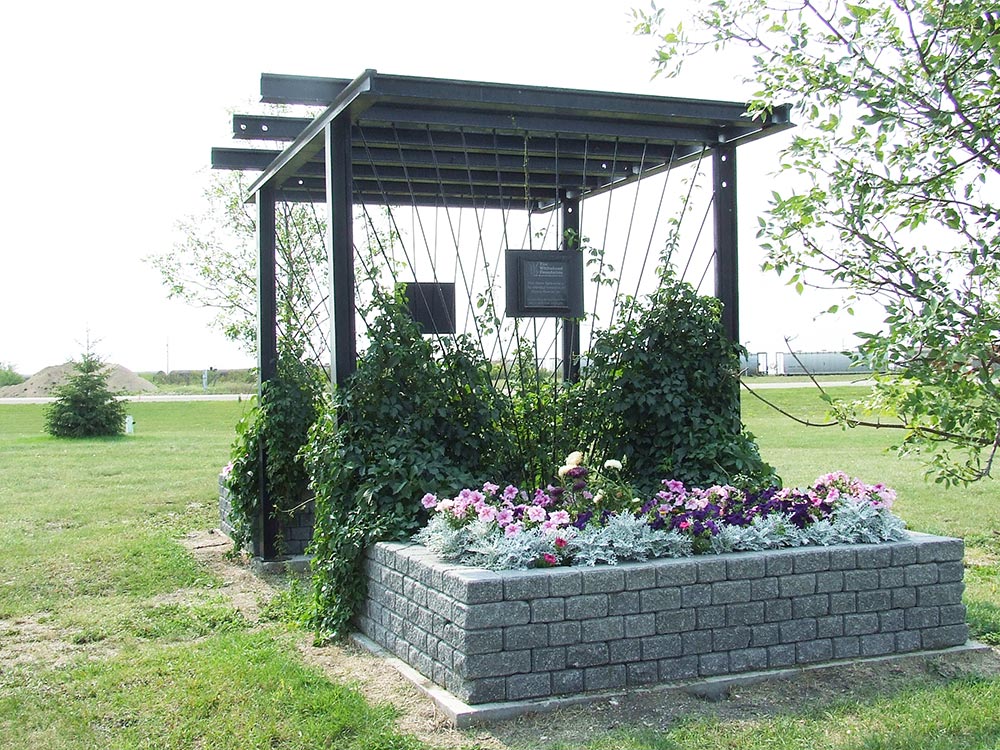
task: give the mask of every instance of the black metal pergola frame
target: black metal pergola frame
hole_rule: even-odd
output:
[[[354,80],[264,74],[261,78],[261,101],[268,103],[326,107],[317,118],[234,115],[233,134],[236,139],[288,142],[283,150],[216,148],[212,150],[212,168],[261,171],[246,199],[257,202],[258,260],[258,365],[261,385],[275,376],[277,360],[275,264],[275,208],[277,200],[326,203],[332,308],[332,376],[341,385],[353,372],[357,356],[355,321],[353,215],[354,203],[562,211],[562,228],[579,231],[579,201],[700,159],[711,151],[714,183],[715,294],[723,304],[723,324],[731,340],[739,341],[736,148],[792,126],[789,105],[778,107],[765,117],[750,118],[743,103],[387,75],[368,69]],[[579,324],[568,320],[563,329],[564,376],[574,378],[579,359]],[[262,534],[254,553],[266,558],[274,557],[276,533],[266,493],[262,491]]]

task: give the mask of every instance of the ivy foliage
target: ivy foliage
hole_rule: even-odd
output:
[[[75,438],[118,435],[123,432],[126,413],[126,403],[118,399],[108,386],[109,371],[103,361],[96,355],[88,350],[78,362],[72,363],[76,373],[54,391],[56,399],[45,411],[45,429],[51,436]]]
[[[407,312],[401,297],[386,298],[368,333],[371,345],[358,359],[356,371],[346,386],[335,391],[332,407],[313,426],[304,454],[315,494],[316,520],[313,542],[317,631],[324,637],[343,636],[364,593],[360,567],[364,549],[377,540],[407,538],[427,520],[419,501],[425,492],[448,491],[513,470],[514,455],[498,427],[500,407],[490,376],[490,368],[473,343],[462,337],[449,340],[425,339]]]
[[[243,416],[236,426],[236,437],[232,449],[232,466],[227,481],[231,502],[230,520],[237,548],[249,549],[257,533],[260,521],[260,450],[266,450],[267,487],[277,515],[290,516],[307,498],[309,477],[299,453],[308,436],[308,432],[322,411],[324,379],[314,366],[302,360],[302,350],[286,342],[280,347],[276,377],[264,383],[258,403]]]
[[[598,334],[590,353],[590,381],[580,383],[585,396],[577,401],[592,418],[585,423],[599,431],[593,436],[591,456],[624,459],[625,479],[643,494],[653,494],[664,477],[702,486],[713,484],[737,483],[743,486],[767,486],[778,483],[772,468],[762,461],[752,435],[743,430],[740,411],[739,356],[742,348],[728,340],[721,322],[721,303],[715,298],[699,295],[693,287],[668,270],[663,272],[659,289],[645,300],[627,300],[622,320]]]

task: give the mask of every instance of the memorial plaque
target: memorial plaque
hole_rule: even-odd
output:
[[[506,317],[557,317],[574,318],[583,316],[583,255],[578,251],[548,251],[508,250],[506,256]]]

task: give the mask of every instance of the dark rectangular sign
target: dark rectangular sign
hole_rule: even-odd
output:
[[[583,316],[583,254],[578,251],[554,251],[508,250],[506,254],[506,317],[554,317],[577,318]]]
[[[426,282],[411,282],[404,285],[408,308],[411,316],[420,328],[422,334],[454,334],[456,329],[455,323],[456,309],[455,284],[451,282],[442,283]]]

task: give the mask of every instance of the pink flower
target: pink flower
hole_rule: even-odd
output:
[[[504,500],[512,501],[518,494],[518,489],[512,485],[505,486],[502,496]]]
[[[499,486],[495,484],[490,482],[485,482],[482,488],[482,492],[491,495],[495,494],[499,488]]]
[[[430,493],[426,493],[423,497],[421,501],[422,506],[426,509],[431,509],[437,506],[438,503],[437,498],[434,494]]]
[[[496,518],[497,522],[500,526],[504,527],[512,523],[514,519],[513,512],[509,509],[504,509],[498,513]]]
[[[535,522],[541,522],[545,520],[547,515],[546,511],[539,506],[534,505],[528,507],[526,513],[529,520]]]
[[[567,511],[563,510],[559,510],[549,514],[549,518],[555,525],[567,525],[570,521],[570,517]]]
[[[554,531],[558,530],[558,526],[555,522],[550,519],[543,522],[540,527],[543,532],[547,532]]]
[[[483,504],[477,507],[478,516],[481,521],[491,521],[496,519],[497,515],[497,510],[492,506],[485,504]]]
[[[680,529],[685,530],[691,526],[689,525],[691,525],[689,521],[685,520],[686,521],[681,521],[678,525]]]
[[[554,546],[560,549],[567,547],[567,540],[561,537],[557,537],[554,541]]]
[[[550,553],[544,553],[543,556],[544,561],[550,565],[555,565],[559,562],[556,556]]]
[[[505,536],[511,537],[517,535],[523,531],[523,527],[521,523],[517,522],[518,523],[511,523],[505,527]]]

